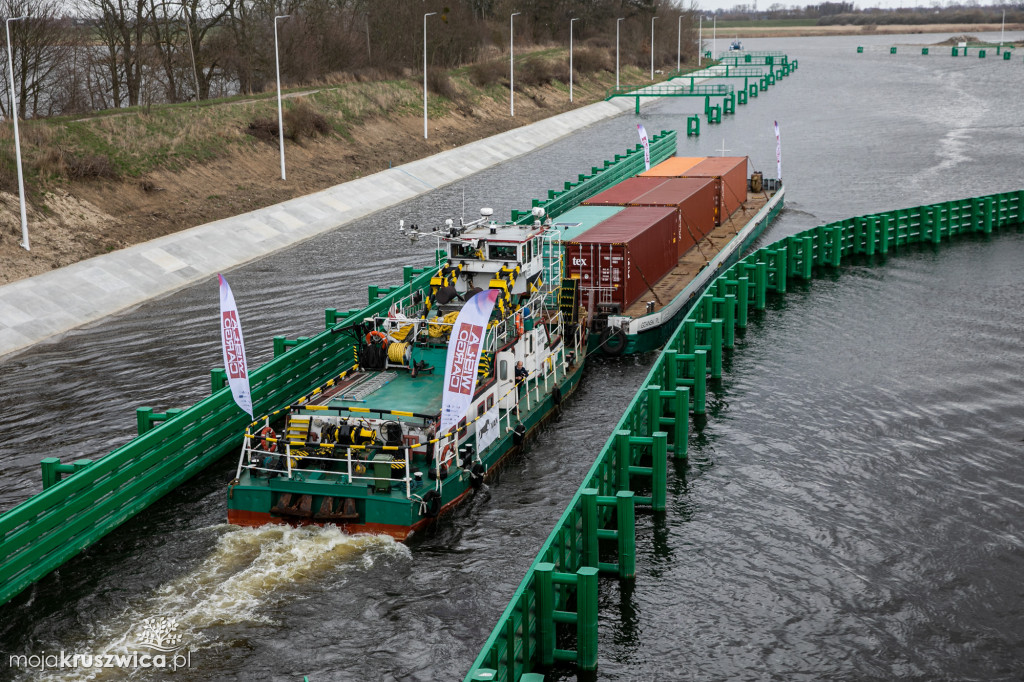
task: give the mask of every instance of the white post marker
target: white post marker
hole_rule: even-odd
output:
[[[570,51],[569,74],[570,96],[570,102],[573,103],[573,22],[580,20],[577,18],[572,18],[570,21]]]
[[[10,32],[10,22],[26,19],[27,16],[6,19],[6,32],[10,82],[10,101],[16,152],[16,160],[19,191],[20,215],[23,239],[21,245],[25,250],[30,250],[29,238],[27,224],[26,203],[20,147],[20,141],[18,123],[18,105],[14,87],[14,80],[13,63]]]
[[[287,18],[291,15],[281,15],[275,17],[274,22],[275,58],[277,81],[277,91],[279,122],[279,126],[278,133],[279,139],[281,174],[281,179],[285,181],[286,177],[284,147],[283,114],[281,93],[278,40],[278,20]]]
[[[715,59],[717,52],[716,34],[717,26],[717,14],[713,18],[713,40],[712,59]]]
[[[620,22],[624,20],[624,18],[618,18],[616,24],[616,89],[618,89],[620,85],[619,74],[619,62],[620,64],[619,55],[619,39],[620,29],[619,31]]]
[[[427,88],[427,21],[427,17],[437,14],[436,12],[425,13],[423,20],[423,89],[424,93],[423,98],[424,122],[424,139],[428,139]]]
[[[654,22],[659,16],[653,16],[651,22],[651,80],[654,81]]]
[[[520,12],[511,13],[510,20],[510,115],[514,117],[514,33],[514,17],[520,14]]]
[[[775,121],[774,126],[777,143],[776,155],[777,157],[777,178],[781,181],[781,144],[779,128],[777,121]]]

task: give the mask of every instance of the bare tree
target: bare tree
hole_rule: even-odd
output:
[[[18,113],[21,118],[34,117],[47,114],[53,107],[50,90],[59,69],[70,50],[70,41],[67,22],[60,19],[58,0],[0,0],[0,12],[5,17],[26,16],[25,20],[11,23],[11,43],[15,90],[18,95]],[[8,68],[3,68],[0,80],[4,93],[9,93],[9,79]],[[6,119],[10,114],[8,97],[0,98],[0,111]]]

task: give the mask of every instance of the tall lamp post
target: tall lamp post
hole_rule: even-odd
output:
[[[703,14],[701,14],[699,18],[698,43],[698,67],[700,67],[702,63],[703,44],[702,43],[702,28]]]
[[[514,117],[514,17],[520,14],[520,12],[515,12],[510,15],[510,115]]]
[[[653,16],[651,22],[651,80],[654,81],[654,23],[658,16]]]
[[[713,15],[713,40],[712,59],[715,59],[717,52],[716,34],[717,24],[717,15]]]
[[[16,152],[16,157],[19,192],[20,214],[23,239],[21,245],[25,250],[30,250],[27,220],[25,194],[20,147],[20,141],[18,123],[18,106],[14,86],[14,78],[10,31],[10,22],[26,19],[27,16],[6,19],[6,32],[10,82],[10,101]]]
[[[278,21],[289,17],[291,15],[281,15],[275,17],[274,22],[275,56],[275,60],[277,80],[277,91],[279,122],[278,134],[279,140],[281,171],[281,179],[286,181],[286,176],[284,146],[283,114],[280,81],[279,52],[278,41]]]
[[[572,18],[570,21],[570,71],[569,75],[570,95],[570,102],[573,103],[573,23],[580,19],[576,18]]]
[[[428,139],[428,119],[427,96],[427,23],[427,17],[437,14],[436,12],[425,13],[423,20],[423,88],[424,135],[424,139]]]
[[[680,14],[678,18],[677,25],[677,74],[678,76],[681,69],[681,21],[684,15]]]
[[[620,29],[619,31],[620,22],[624,20],[624,18],[618,18],[616,24],[616,89],[618,89],[620,84],[619,77],[619,39]]]

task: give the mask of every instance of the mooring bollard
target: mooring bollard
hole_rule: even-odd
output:
[[[923,47],[921,53],[923,55],[928,55],[929,53],[929,48],[927,47]]]
[[[750,84],[748,92],[750,98],[754,98],[758,97],[759,93],[759,87],[757,82]]]
[[[986,50],[984,49],[980,49],[979,52],[978,57],[981,58],[986,58]]]
[[[734,92],[726,96],[723,101],[723,114],[727,115],[731,114],[735,114],[736,103],[735,94]]]
[[[951,56],[955,57],[959,55],[959,51],[958,47],[952,47],[952,52]]]
[[[714,105],[709,108],[708,115],[708,124],[720,124],[722,116],[722,110],[721,105]]]
[[[897,53],[897,49],[894,45],[893,47],[890,47],[890,54],[895,54]]]
[[[864,47],[862,46],[858,46],[857,49],[857,53],[859,54],[864,52]]]
[[[736,101],[738,105],[746,105],[748,101],[748,92],[746,86],[744,89],[736,91]]]

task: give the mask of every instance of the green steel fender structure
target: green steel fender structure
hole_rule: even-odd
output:
[[[1024,194],[1023,190],[856,217],[815,227],[756,250],[722,272],[696,302],[671,337],[525,575],[465,678],[466,682],[489,680],[540,682],[540,672],[557,662],[575,664],[581,671],[595,670],[598,662],[598,584],[601,573],[627,579],[636,577],[635,504],[646,505],[657,513],[666,511],[668,457],[686,459],[690,414],[705,418],[707,381],[721,379],[724,350],[734,348],[736,328],[746,328],[751,311],[765,311],[768,294],[785,294],[789,279],[811,280],[817,272],[833,271],[854,255],[888,254],[912,244],[938,244],[955,236],[976,233],[988,235],[1003,229],[1024,229]],[[599,543],[616,547],[616,562],[599,561]],[[575,649],[557,649],[558,640],[575,642]]]
[[[54,457],[41,461],[44,490],[0,515],[0,604],[5,603],[224,455],[237,455],[249,418],[233,402],[222,368],[212,370],[212,395],[187,409],[156,413],[149,407],[137,408],[138,437],[95,461],[86,459],[64,464]],[[436,268],[405,267],[401,286],[369,286],[369,306],[344,312],[325,310],[326,330],[310,338],[274,338],[274,359],[250,374],[254,408],[261,415],[287,405],[353,365],[354,338],[348,329],[361,319],[376,314],[386,314],[392,303],[416,290],[428,290]],[[555,216],[610,186],[644,170],[644,157],[640,144],[565,186],[562,192],[550,192],[547,200],[533,202]],[[675,154],[676,132],[663,132],[650,139],[652,161],[658,162]],[[521,222],[533,219],[529,211],[516,211],[513,216]]]

